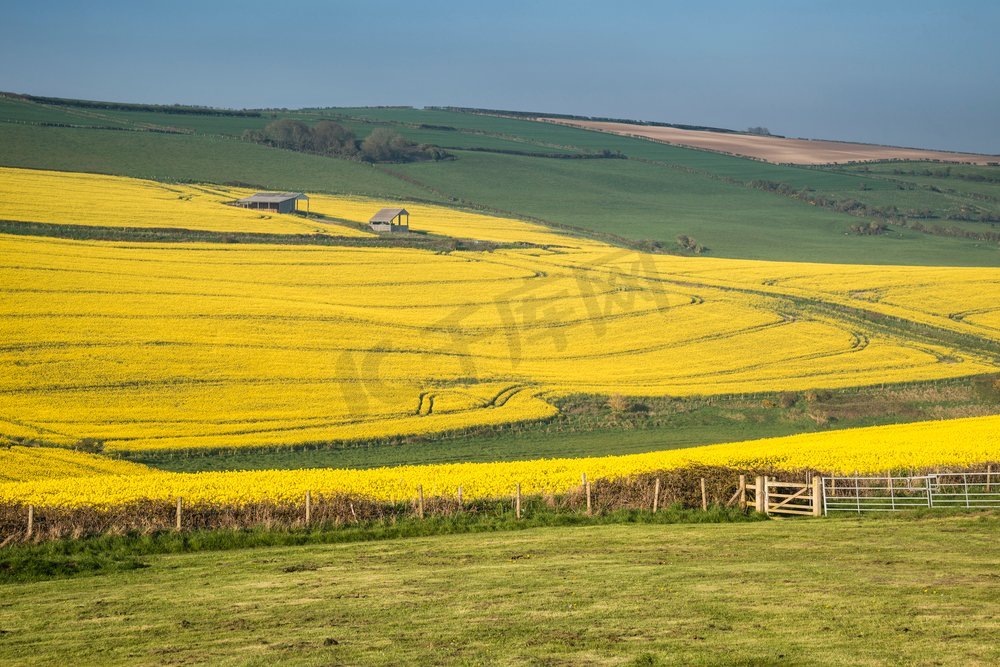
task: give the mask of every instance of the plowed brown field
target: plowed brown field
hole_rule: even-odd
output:
[[[930,160],[982,164],[1000,162],[1000,156],[950,152],[867,144],[821,140],[795,139],[756,135],[689,130],[660,126],[651,126],[625,123],[548,118],[539,118],[544,121],[617,134],[645,138],[672,144],[755,158],[775,163],[802,164],[825,164],[894,159],[917,160]]]

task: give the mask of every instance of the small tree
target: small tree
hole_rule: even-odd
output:
[[[353,155],[357,150],[355,135],[350,131],[339,124],[329,120],[321,120],[312,127],[312,148],[317,152],[332,155]]]
[[[362,143],[361,148],[362,154],[365,159],[375,162],[383,162],[398,161],[404,158],[413,144],[409,142],[397,132],[386,128],[376,128]]]
[[[312,132],[308,125],[298,120],[286,119],[281,119],[268,124],[264,130],[265,141],[277,147],[295,150],[309,150],[312,145]]]

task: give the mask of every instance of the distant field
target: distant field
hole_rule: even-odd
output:
[[[525,216],[620,244],[679,250],[677,236],[691,237],[713,256],[778,260],[893,264],[1000,265],[1000,246],[995,238],[1000,212],[994,181],[1000,167],[980,167],[986,181],[953,180],[944,188],[915,176],[898,177],[839,166],[835,169],[788,166],[550,123],[439,109],[385,108],[340,108],[261,112],[259,116],[166,113],[162,110],[130,111],[47,105],[0,96],[0,165],[126,175],[155,180],[208,183],[370,197],[402,203],[458,203],[507,216]],[[375,165],[275,149],[239,140],[245,129],[257,129],[279,117],[313,122],[325,117],[342,123],[362,138],[378,127],[393,129],[414,142],[444,145],[456,159],[413,165]],[[887,228],[874,237],[852,232],[851,227],[871,221],[887,222]]]
[[[688,130],[670,127],[543,117],[544,121],[612,133],[646,138],[684,146],[756,158],[782,164],[803,164],[812,165],[884,160],[930,160],[979,164],[998,163],[1000,156],[962,153],[823,140],[794,139],[744,134]]]
[[[391,166],[392,171],[403,173],[443,194],[452,194],[470,203],[477,203],[592,233],[617,235],[634,241],[661,240],[667,248],[675,247],[675,236],[688,235],[709,248],[712,256],[794,261],[805,258],[813,262],[891,264],[1000,265],[1000,245],[993,243],[978,244],[966,239],[934,237],[904,228],[895,228],[881,237],[849,234],[849,226],[865,220],[699,173],[636,160],[542,160],[519,156],[459,152],[458,161]]]
[[[691,525],[620,525],[541,528],[492,534],[452,535],[330,545],[287,546],[132,557],[133,571],[0,586],[0,662],[34,665],[74,663],[112,665],[179,663],[328,665],[333,664],[576,664],[609,665],[920,664],[932,659],[943,664],[986,665],[1000,661],[996,642],[1000,521],[995,514],[899,520],[813,520]]]

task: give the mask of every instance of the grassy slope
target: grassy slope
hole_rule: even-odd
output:
[[[278,189],[320,191],[381,196],[413,196],[433,200],[433,195],[361,163],[275,149],[230,139],[201,135],[174,135],[136,132],[32,126],[0,123],[0,163],[7,166],[114,174],[169,181],[202,182],[240,182]]]
[[[980,265],[1000,262],[1000,253],[995,246],[979,247],[967,240],[932,237],[903,229],[884,236],[870,237],[847,234],[847,228],[859,219],[768,193],[661,166],[630,160],[573,161],[461,152],[455,162],[414,164],[394,167],[441,192],[469,201],[550,221],[623,236],[636,240],[649,239],[670,243],[679,233],[692,236],[711,249],[713,256],[757,259],[843,263]]]
[[[97,112],[103,118],[132,127],[137,127],[151,123],[159,126],[176,128],[202,134],[225,135],[239,137],[246,129],[261,129],[277,117],[298,119],[311,124],[320,119],[329,119],[340,123],[362,138],[366,136],[379,125],[352,120],[335,113],[266,112],[260,117],[228,116],[209,116],[131,111],[102,111]],[[400,126],[393,124],[393,128],[399,130],[415,143],[428,143],[445,147],[475,147],[493,149],[538,152],[558,152],[570,154],[578,151],[571,149],[548,148],[537,143],[479,133],[466,133],[441,129]]]
[[[951,192],[919,187],[927,184],[915,176],[895,176],[891,180],[870,177],[882,175],[898,167],[887,165],[856,166],[843,166],[832,169],[785,166],[636,139],[529,121],[434,110],[390,109],[339,109],[338,113],[387,122],[439,124],[481,132],[494,132],[551,145],[573,146],[585,151],[617,150],[637,159],[705,173],[717,178],[744,183],[763,180],[785,184],[797,191],[803,189],[840,200],[857,200],[873,206],[897,206],[900,210],[929,209],[942,217],[970,208],[996,214],[998,203],[983,200],[979,194],[995,194],[995,184],[950,180]],[[956,165],[950,168],[957,172],[971,172],[998,177],[1000,168]],[[400,124],[397,129],[405,134],[414,130]],[[927,163],[916,163],[919,168],[927,168]],[[915,163],[899,163],[910,168]],[[942,165],[930,165],[935,169],[942,169]]]
[[[917,162],[893,162],[868,165],[850,165],[841,167],[842,171],[886,180],[890,183],[919,186],[920,190],[909,190],[899,195],[906,205],[928,207],[932,212],[944,215],[965,212],[971,207],[995,215],[1000,214],[1000,167],[987,166],[932,164]],[[923,199],[919,204],[910,204],[910,197],[919,197]],[[985,180],[970,180],[978,177]]]
[[[964,239],[934,237],[904,229],[876,238],[846,234],[848,227],[860,221],[858,217],[814,207],[790,197],[751,189],[744,185],[754,181],[769,181],[842,201],[857,200],[873,206],[897,206],[900,210],[929,209],[943,216],[972,205],[989,213],[990,203],[916,187],[902,190],[896,182],[864,173],[784,166],[544,123],[432,110],[390,109],[337,110],[380,121],[423,122],[515,135],[548,144],[574,146],[587,151],[618,150],[633,158],[626,167],[614,160],[560,165],[553,161],[478,154],[476,163],[461,158],[458,163],[410,165],[402,169],[446,194],[564,224],[619,234],[630,238],[670,241],[681,232],[695,237],[721,256],[839,262],[996,265],[1000,260],[997,246]],[[982,224],[968,229],[986,231]]]
[[[368,543],[282,547],[152,557],[147,569],[101,576],[0,586],[0,661],[22,664],[153,664],[192,662],[219,664],[720,664],[915,664],[931,658],[940,664],[994,664],[1000,660],[994,603],[1000,593],[994,567],[1000,556],[1000,518],[995,515],[869,520],[834,519],[711,525],[640,525],[534,529],[513,533],[438,536]]]
[[[110,118],[87,111],[65,107],[54,107],[38,104],[25,100],[0,96],[0,120],[18,123],[45,123],[91,127],[119,127],[124,128],[130,126],[127,122],[117,119]]]

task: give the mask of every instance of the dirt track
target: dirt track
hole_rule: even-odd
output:
[[[624,123],[547,118],[539,118],[543,121],[631,136],[635,136],[678,145],[755,158],[775,163],[804,164],[825,164],[894,159],[929,160],[983,164],[1000,162],[1000,156],[960,153],[834,141],[782,138],[765,136],[689,130],[658,126],[648,126]]]

